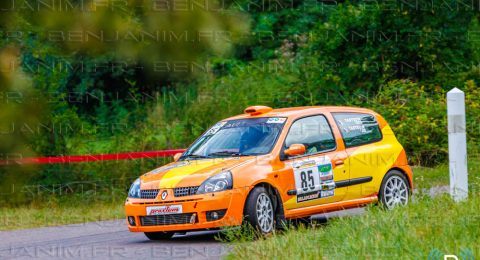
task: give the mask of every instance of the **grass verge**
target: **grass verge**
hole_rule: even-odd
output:
[[[41,227],[56,226],[70,224],[75,224],[117,219],[124,219],[124,210],[122,204],[110,204],[99,202],[94,204],[84,205],[72,205],[54,208],[39,206],[38,208],[34,206],[33,207],[5,208],[0,208],[1,213],[0,226],[0,231]]]
[[[234,259],[287,259],[291,258],[300,259],[401,259],[426,259],[431,254],[435,253],[460,255],[460,253],[470,251],[476,256],[480,256],[480,248],[478,242],[480,238],[479,222],[480,224],[480,201],[478,193],[471,195],[469,200],[459,203],[455,203],[446,195],[431,198],[426,196],[420,196],[407,207],[401,208],[391,211],[382,210],[378,207],[368,207],[368,213],[361,216],[339,218],[329,221],[327,225],[308,228],[301,228],[276,234],[268,238],[255,241],[255,243],[235,243],[234,249],[229,258]]]
[[[259,259],[272,259],[276,258],[285,259],[293,258],[298,259],[400,259],[427,259],[430,255],[434,259],[443,259],[443,254],[454,254],[467,259],[468,255],[480,256],[480,199],[480,160],[469,160],[469,170],[470,196],[467,201],[456,203],[446,194],[440,195],[433,198],[423,194],[421,190],[436,186],[448,185],[449,181],[448,165],[443,165],[433,168],[414,168],[414,185],[419,192],[408,206],[391,211],[387,211],[375,206],[368,207],[368,212],[360,216],[339,218],[331,220],[325,225],[306,228],[292,229],[249,243],[251,236],[237,237],[232,252],[229,256],[230,259],[254,258]]]
[[[82,196],[76,196],[72,195],[68,196],[64,196],[60,199],[53,197],[40,202],[33,202],[28,205],[16,207],[4,207],[0,208],[0,231],[41,227],[57,226],[62,225],[101,221],[105,220],[124,219],[124,215],[123,201],[107,201],[86,199]]]
[[[428,188],[436,186],[449,185],[449,168],[448,164],[443,164],[432,168],[426,167],[417,167],[419,166],[412,167],[414,175],[414,184],[415,188]],[[480,158],[471,156],[468,161],[469,183],[480,183],[480,177],[479,173],[480,167]]]

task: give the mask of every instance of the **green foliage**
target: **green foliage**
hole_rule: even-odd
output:
[[[463,84],[463,79],[454,74],[471,69],[472,53],[478,47],[478,43],[469,36],[469,28],[476,19],[473,11],[450,9],[445,6],[441,7],[431,1],[422,0],[414,2],[418,7],[401,4],[400,2],[383,2],[359,1],[355,4],[342,4],[331,13],[326,22],[322,23],[313,31],[317,37],[308,45],[309,53],[317,57],[319,61],[334,65],[326,72],[339,79],[336,83],[340,89],[350,92],[357,90],[368,91],[376,91],[382,83],[395,79],[411,79],[436,84],[446,88]],[[320,72],[319,77],[323,76],[325,72]],[[432,9],[427,8],[433,4]]]
[[[466,92],[469,151],[476,152],[480,141],[480,91],[478,87],[480,74],[476,64],[480,55],[479,41],[471,33],[480,29],[478,13],[460,8],[451,8],[426,0],[417,0],[418,8],[406,3],[394,2],[350,1],[343,2],[323,1],[313,3],[309,1],[228,1],[225,12],[210,12],[203,10],[181,13],[178,17],[173,10],[149,14],[144,8],[121,10],[100,10],[89,15],[74,8],[60,15],[47,10],[35,14],[27,9],[1,17],[0,54],[2,69],[13,58],[22,68],[11,73],[0,72],[0,91],[4,92],[20,90],[24,98],[19,105],[1,103],[2,129],[8,129],[8,122],[29,125],[22,132],[0,136],[0,152],[5,153],[21,153],[27,156],[67,155],[113,153],[187,147],[191,142],[216,121],[242,112],[245,107],[258,104],[280,107],[312,105],[351,105],[372,108],[385,117],[408,152],[412,164],[433,165],[445,162],[447,153],[445,92],[457,86]],[[124,183],[164,162],[152,160],[42,166],[40,171],[33,171],[18,178],[10,176],[5,167],[0,170],[1,188],[16,183],[53,184],[63,182],[119,179]],[[187,42],[171,41],[166,42],[134,41],[133,36],[111,43],[96,40],[76,42],[63,41],[46,43],[44,31],[80,31],[97,33],[117,31],[125,37],[127,32],[150,32],[158,28],[171,29],[177,36],[184,31],[194,34],[200,30],[231,32],[232,40],[227,42],[212,40]],[[151,72],[153,61],[167,61],[208,62],[208,68],[201,73]],[[13,38],[2,31],[17,30],[32,32]]]
[[[382,114],[390,124],[400,142],[403,144],[406,149],[411,161],[416,164],[431,166],[448,160],[448,135],[446,129],[447,124],[446,107],[446,92],[439,86],[420,85],[416,83],[406,80],[395,80],[382,87],[376,96],[368,106]],[[474,153],[478,152],[478,142],[479,138],[478,123],[480,119],[479,108],[478,104],[480,92],[474,81],[471,80],[466,82],[462,88],[466,95],[467,119],[467,130],[470,152]]]
[[[448,136],[445,130],[446,122],[446,101],[445,92],[439,87],[431,89],[409,81],[393,81],[382,87],[372,104],[373,108],[384,116],[390,124],[400,142],[404,145],[411,160],[417,164],[426,165],[433,165],[446,160],[448,152]]]

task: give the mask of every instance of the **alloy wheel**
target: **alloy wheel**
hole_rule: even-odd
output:
[[[387,181],[384,187],[384,191],[385,203],[388,209],[391,209],[395,207],[400,205],[404,206],[408,204],[409,194],[407,185],[403,179],[397,176],[391,176]]]
[[[259,226],[260,230],[264,233],[268,233],[272,231],[273,230],[274,222],[274,218],[272,202],[270,198],[267,194],[263,193],[262,193],[258,196],[256,206],[256,213]]]

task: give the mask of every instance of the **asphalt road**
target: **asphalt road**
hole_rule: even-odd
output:
[[[121,220],[111,221],[93,222],[71,225],[4,232],[0,232],[0,259],[103,259],[123,259],[127,258],[142,259],[165,258],[217,259],[228,252],[227,246],[214,240],[214,232],[199,232],[175,237],[169,241],[151,241],[146,238],[143,233],[131,233],[127,231],[125,222]]]
[[[124,259],[128,258],[141,259],[219,259],[229,253],[230,245],[214,240],[218,231],[196,232],[191,232],[184,235],[176,235],[169,241],[151,241],[146,238],[143,233],[130,233],[127,229],[124,220],[115,221],[103,221],[61,226],[11,231],[0,231],[0,259]],[[358,215],[364,213],[364,209],[359,208],[314,216],[312,220],[322,222],[331,218]],[[432,197],[449,191],[449,186],[438,186],[422,191]]]
[[[193,232],[182,235],[176,235],[169,241],[151,241],[146,238],[143,233],[130,233],[127,229],[124,220],[93,222],[79,224],[12,231],[6,231],[0,232],[0,259],[127,259],[154,259],[219,259],[228,254],[230,249],[229,245],[215,240],[215,236],[219,231]],[[364,209],[354,209],[352,210],[344,211],[315,216],[315,221],[323,221],[328,218],[354,215],[363,213]]]

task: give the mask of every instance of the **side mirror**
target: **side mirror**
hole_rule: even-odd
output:
[[[179,160],[179,159],[182,155],[182,153],[176,153],[173,157],[173,158],[175,162]]]
[[[284,154],[290,156],[295,156],[304,154],[306,151],[306,147],[302,144],[291,144],[289,148],[284,151]]]

